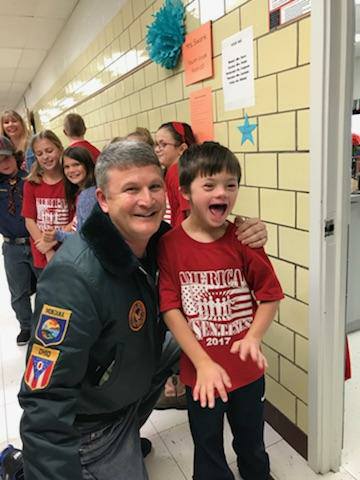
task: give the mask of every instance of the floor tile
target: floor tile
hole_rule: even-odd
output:
[[[151,438],[153,449],[145,460],[146,467],[149,475],[150,480],[186,480],[186,477],[177,463],[170,453],[168,449],[159,434],[152,437]]]

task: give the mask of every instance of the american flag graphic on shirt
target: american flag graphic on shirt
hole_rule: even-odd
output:
[[[183,311],[198,340],[208,337],[214,337],[233,336],[249,328],[253,320],[253,297],[241,269],[237,268],[224,269],[207,271],[179,271],[179,276],[181,287],[181,295]]]

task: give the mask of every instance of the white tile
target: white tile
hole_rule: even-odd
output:
[[[172,409],[167,410],[154,410],[150,417],[152,423],[154,427],[158,433],[173,427],[187,422],[188,420],[187,415],[187,411],[180,411]]]
[[[150,480],[186,480],[186,477],[181,470],[159,435],[157,435],[151,438],[153,449],[145,460],[145,464],[149,475]]]
[[[19,425],[22,414],[22,410],[18,402],[16,401],[11,403],[5,404],[5,410],[7,426],[8,438],[19,438]]]
[[[150,438],[148,437],[156,436],[158,433],[154,427],[154,426],[150,418],[149,418],[145,424],[142,427],[140,431],[141,438],[142,437],[143,437]]]
[[[193,461],[193,444],[189,428],[187,424],[182,424],[164,431],[159,434],[177,463],[186,476],[186,478],[191,478]]]
[[[282,440],[282,438],[269,424],[265,423],[264,436],[264,441],[266,448]]]

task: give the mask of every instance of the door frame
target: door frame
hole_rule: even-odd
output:
[[[310,220],[309,331],[309,404],[308,461],[311,468],[318,473],[326,473],[331,470],[338,471],[341,463],[341,453],[343,438],[344,352],[345,315],[346,307],[347,242],[350,208],[351,115],[352,111],[354,47],[354,0],[313,0],[311,18],[312,31],[311,53],[310,146]]]

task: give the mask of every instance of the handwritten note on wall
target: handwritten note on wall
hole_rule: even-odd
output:
[[[251,26],[222,41],[222,72],[224,99],[224,107],[225,111],[252,106],[255,104],[254,77],[253,48],[253,28]]]
[[[214,136],[213,118],[212,101],[212,95],[211,88],[207,87],[190,93],[190,115],[192,128],[199,143],[207,141],[213,140]]]
[[[185,36],[185,41],[182,48],[185,73],[185,84],[189,85],[210,77],[213,75],[212,51],[211,22],[208,22]]]

